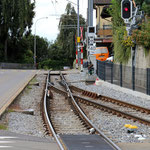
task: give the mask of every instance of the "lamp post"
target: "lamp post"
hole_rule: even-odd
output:
[[[66,0],[69,2],[75,5],[77,5],[77,48],[76,52],[77,58],[75,59],[79,60],[75,62],[77,62],[76,65],[76,69],[78,69],[78,66],[80,62],[80,56],[79,58],[80,54],[80,34],[79,36],[80,32],[80,26],[79,13],[79,0],[77,0],[77,4],[69,0]]]
[[[43,17],[38,19],[37,19],[35,23],[34,34],[34,66],[36,69],[36,25],[39,20],[43,19],[47,19],[49,17]]]

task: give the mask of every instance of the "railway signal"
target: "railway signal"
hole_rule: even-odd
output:
[[[122,0],[121,3],[121,16],[124,20],[126,24],[127,23],[129,22],[129,18],[130,20],[132,17],[132,1],[130,0]]]
[[[87,36],[87,43],[88,47],[87,45],[89,53],[90,55],[91,53],[91,52],[95,50],[95,44],[94,40],[95,36],[95,27],[91,26],[89,26],[87,30],[88,31]]]

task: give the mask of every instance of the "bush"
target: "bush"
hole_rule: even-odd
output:
[[[39,67],[40,69],[44,69],[49,70],[47,69],[59,70],[63,69],[63,66],[69,65],[67,64],[67,60],[54,60],[48,59],[44,61],[39,63]]]
[[[147,50],[150,50],[150,19],[148,22],[144,23],[141,25],[141,29],[139,30],[134,30],[132,36],[133,40],[135,40],[138,45],[140,45],[145,46],[143,47]]]
[[[127,33],[125,27],[120,27],[116,28],[116,31],[114,35],[113,35],[114,51],[115,55],[114,56],[114,60],[117,62],[123,63],[127,63],[131,55],[131,47],[133,44],[133,42],[132,42],[130,37],[126,35],[128,34]]]

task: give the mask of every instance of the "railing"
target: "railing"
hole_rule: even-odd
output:
[[[110,25],[103,25],[103,26],[101,29],[99,23],[97,26],[96,24],[96,31],[98,36],[103,37],[111,37],[113,35],[112,30],[112,26]]]
[[[35,69],[35,68],[33,64],[26,64],[12,63],[0,63],[0,69]]]
[[[133,90],[148,94],[149,96],[150,94],[150,68],[146,69],[131,67],[120,64],[116,64],[109,62],[107,62],[97,61],[97,71],[96,71],[99,78],[103,80],[114,84],[119,85],[122,87],[128,88]]]

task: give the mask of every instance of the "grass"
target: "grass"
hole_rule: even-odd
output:
[[[27,87],[28,89],[32,89],[32,88],[29,84]]]
[[[37,80],[35,76],[30,82],[30,83],[34,83],[38,81]]]
[[[37,82],[37,80],[35,76],[30,82],[28,85],[27,88],[29,90],[33,88],[31,86],[30,83],[32,84],[36,82]]]
[[[27,93],[27,95],[32,88],[32,85],[29,85],[37,82],[37,80],[35,76],[29,83],[26,88],[25,91]]]
[[[15,112],[13,109],[7,109],[7,111],[8,113]]]
[[[7,126],[2,124],[0,124],[0,130],[7,130]]]

